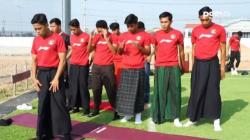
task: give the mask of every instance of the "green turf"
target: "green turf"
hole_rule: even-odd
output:
[[[201,120],[196,126],[188,128],[175,128],[171,122],[167,122],[163,124],[155,126],[155,130],[162,133],[184,135],[201,137],[213,139],[236,140],[247,140],[250,136],[249,131],[250,125],[249,121],[250,117],[250,109],[249,105],[250,99],[250,76],[232,76],[229,74],[227,74],[227,78],[221,82],[221,94],[223,102],[222,115],[222,119],[221,117],[223,132],[214,132],[213,127],[212,120]],[[92,118],[82,117],[80,113],[71,115],[71,119],[86,122],[91,122],[101,124],[106,124],[115,126],[120,127],[126,127],[144,130],[148,131],[153,125],[149,123],[149,110],[145,110],[143,113],[143,123],[140,125],[135,125],[133,120],[125,124],[118,121],[112,121],[112,113],[108,111],[102,112],[99,116]],[[0,133],[1,135],[0,140],[13,140],[18,138],[20,140],[25,140],[35,136],[35,130],[28,128],[13,125],[8,127],[0,127]],[[181,121],[186,122],[187,120],[185,116],[187,107],[187,104],[190,92],[190,74],[185,74],[182,78],[182,104]],[[25,111],[16,111],[8,115],[9,116],[19,114]],[[37,109],[33,109],[33,110],[25,112],[36,113]],[[36,108],[37,104],[37,100],[33,100],[33,104]],[[153,86],[153,78],[151,78],[151,85]],[[106,99],[107,98],[104,93],[102,98]],[[151,86],[151,93],[152,95],[153,88]]]

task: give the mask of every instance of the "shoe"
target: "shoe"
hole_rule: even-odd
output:
[[[196,122],[189,121],[187,122],[182,126],[187,127],[193,126]]]
[[[85,116],[90,114],[90,110],[88,109],[87,109],[83,112],[82,116]]]
[[[131,119],[133,117],[129,116],[127,116],[123,117],[123,118],[120,122],[124,123]]]
[[[89,114],[88,117],[93,117],[98,115],[99,114],[99,110],[95,110],[95,111]]]
[[[179,120],[177,117],[175,120],[174,118],[174,126],[177,127],[182,127],[183,125]]]
[[[120,119],[120,117],[116,111],[114,112],[114,116],[112,120],[114,120],[112,121],[116,120]]]
[[[142,123],[141,118],[141,113],[137,113],[135,117],[135,124],[141,124]]]
[[[23,105],[19,105],[15,108],[17,108],[17,110],[32,110],[32,106],[28,104],[21,104]]]
[[[74,108],[71,113],[76,113],[80,112],[79,108]]]
[[[215,121],[214,119],[214,131],[218,132],[221,131],[222,131],[222,129],[220,123],[220,119],[216,119]]]

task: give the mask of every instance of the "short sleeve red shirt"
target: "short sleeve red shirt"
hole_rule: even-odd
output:
[[[229,44],[232,52],[233,51],[238,52],[240,49],[240,41],[238,37],[238,36],[233,35],[230,39],[229,42]]]
[[[217,24],[213,23],[209,28],[205,28],[201,25],[198,26],[193,29],[192,36],[191,41],[192,39],[192,44],[195,44],[195,50],[194,54],[196,58],[201,59],[210,59],[217,55],[218,51],[220,48],[220,43],[222,42],[226,42],[226,33],[224,27],[221,26]]]
[[[33,54],[37,55],[37,66],[42,67],[58,67],[59,62],[59,58],[58,53],[66,53],[65,43],[64,42],[63,38],[59,35],[55,33],[52,33],[51,35],[45,38],[38,36],[34,38],[32,47],[31,52]]]
[[[89,40],[89,35],[86,33],[84,32],[79,35],[80,36],[75,35],[71,35],[70,40],[71,47],[72,49],[70,61],[70,64],[79,65],[87,65],[89,61],[88,60],[89,54],[87,48]]]
[[[103,36],[104,35],[98,34],[93,38],[92,46],[95,46],[95,50],[93,63],[97,65],[109,65],[113,64],[113,61],[114,55],[110,49],[106,41]],[[114,44],[118,45],[117,44],[118,39],[113,35],[109,33],[108,34],[111,44],[115,45]]]
[[[135,34],[133,34],[129,32],[124,32],[119,38],[119,42],[124,42],[125,44],[122,56],[122,62],[123,68],[144,68],[144,54],[140,52],[140,51],[133,43],[133,42],[137,41],[141,47],[149,46],[150,45],[150,41],[149,40],[145,35],[143,32],[133,33]]]
[[[122,61],[122,56],[117,53],[115,54],[114,55],[113,61],[116,62],[117,62],[121,63]],[[118,44],[119,36],[115,34],[114,34],[113,35],[116,41]],[[117,47],[119,46],[117,43]]]
[[[155,65],[158,66],[177,66],[179,65],[178,52],[178,46],[179,44],[182,48],[184,45],[183,36],[181,32],[177,30],[173,29],[170,32],[166,33],[165,31],[161,30],[156,32],[155,35],[155,46],[157,51],[156,52],[156,61]]]

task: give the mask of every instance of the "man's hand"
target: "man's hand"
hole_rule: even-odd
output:
[[[105,40],[108,40],[108,33],[107,29],[103,29],[102,32],[103,35]]]
[[[151,55],[147,57],[146,60],[149,64],[151,61],[152,57]]]
[[[34,85],[36,91],[39,92],[40,91],[40,87],[43,85],[39,82],[39,80],[35,78],[31,81],[33,81],[33,85]]]
[[[53,79],[50,83],[51,85],[49,89],[51,91],[54,93],[58,91],[59,89],[59,80],[57,79]]]
[[[93,30],[92,32],[91,30],[90,36],[92,39],[95,35],[95,30]]]
[[[221,80],[225,79],[225,68],[220,67],[222,68],[220,70],[221,76]]]

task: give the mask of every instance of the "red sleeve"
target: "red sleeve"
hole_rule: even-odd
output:
[[[57,44],[57,52],[66,52],[65,42],[64,41],[62,37],[60,36],[58,36],[57,42],[56,46]]]
[[[230,47],[234,39],[234,37],[232,36],[229,41],[229,42]]]
[[[226,32],[224,28],[222,26],[222,28],[219,38],[221,43],[222,42],[226,42]]]
[[[118,39],[118,43],[122,43],[124,40],[124,34],[123,34],[119,36]]]
[[[145,35],[144,38],[143,47],[148,46],[150,46],[151,42],[151,40],[149,36],[147,35]]]
[[[110,36],[111,42],[113,45],[118,45],[118,36],[113,34]]]
[[[89,43],[89,41],[90,35],[86,33],[86,42]]]
[[[99,34],[95,35],[94,37],[91,45],[94,46],[96,46],[99,39]]]
[[[192,44],[195,44],[196,40],[197,39],[195,34],[195,30],[192,31],[191,40]]]
[[[31,52],[33,54],[37,54],[36,43],[36,38],[34,38],[33,41]]]
[[[153,43],[156,47],[158,44],[156,37],[156,34],[155,33],[152,37],[153,39]]]
[[[181,32],[179,35],[178,41],[179,45],[185,46],[184,45],[184,41],[183,34]]]

